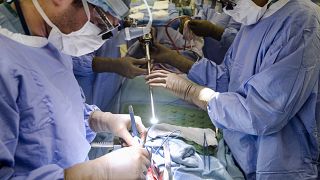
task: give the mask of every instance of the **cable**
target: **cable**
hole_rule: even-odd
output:
[[[179,16],[174,18],[168,22],[165,26],[165,30],[166,34],[167,35],[169,39],[172,44],[174,50],[175,50],[180,54],[178,50],[179,49],[176,45],[169,33],[168,30],[168,29],[172,23],[178,19],[179,19],[179,20],[183,18],[188,18],[186,19],[191,20],[191,17],[183,15],[184,16]]]

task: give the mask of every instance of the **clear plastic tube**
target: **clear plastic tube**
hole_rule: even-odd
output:
[[[146,0],[143,0],[146,6],[148,12],[149,18],[148,24],[144,27],[129,27],[125,28],[125,40],[127,40],[128,41],[138,37],[140,37],[146,34],[150,33],[153,19],[152,17],[152,13],[150,8]]]

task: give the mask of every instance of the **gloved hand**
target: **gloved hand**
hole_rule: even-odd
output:
[[[224,28],[214,24],[209,21],[205,20],[190,20],[188,23],[188,25],[191,30],[195,35],[203,37],[211,37],[219,41],[221,38],[224,31]]]
[[[157,71],[152,71],[150,75],[146,76],[147,83],[151,86],[158,87],[163,87],[171,91],[176,95],[181,98],[198,106],[204,110],[208,109],[207,108],[208,103],[212,98],[218,94],[218,93],[209,88],[204,87],[196,84],[176,74],[163,70],[155,70]]]
[[[145,179],[148,166],[150,165],[149,155],[146,149],[141,148],[131,146],[133,147],[126,147],[112,152],[99,158],[89,161],[82,163],[77,164],[69,168],[64,170],[64,176],[66,180],[73,179],[79,180],[86,179],[92,179],[99,180],[101,179],[116,180]]]
[[[114,114],[107,112],[98,111],[94,111],[91,115],[89,119],[89,122],[90,128],[96,132],[110,132],[119,137],[125,140],[126,143],[130,146],[134,145],[137,146],[141,146],[138,142],[134,140],[134,139],[128,130],[129,129],[131,128],[131,122],[129,114]],[[147,131],[145,127],[142,123],[141,119],[139,116],[135,116],[135,119],[136,125],[140,135],[140,139],[145,142],[146,137],[146,133]]]
[[[139,75],[147,74],[147,70],[139,67],[139,66],[144,65],[148,62],[144,59],[136,59],[131,57],[113,58],[95,57],[92,63],[92,67],[94,72],[113,72],[121,75],[128,78],[133,78]]]
[[[150,50],[151,58],[156,63],[166,63],[171,65],[177,68],[181,71],[185,73],[187,73],[190,69],[194,63],[193,61],[179,54],[174,50],[172,50],[158,43],[154,43],[154,44]]]

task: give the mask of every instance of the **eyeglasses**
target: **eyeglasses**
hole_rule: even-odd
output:
[[[107,39],[111,37],[112,36],[112,32],[110,32],[121,25],[117,22],[116,26],[115,24],[114,26],[114,21],[111,21],[109,17],[111,16],[111,15],[107,13],[100,8],[96,6],[93,9],[92,15],[92,20],[95,25],[101,29],[101,31],[99,34],[99,36],[102,36],[102,39]]]
[[[234,1],[236,0],[216,0],[222,4],[222,7],[226,7],[226,10],[233,10],[233,8],[238,4]]]

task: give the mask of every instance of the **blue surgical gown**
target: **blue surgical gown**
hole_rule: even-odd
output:
[[[74,74],[78,82],[82,88],[86,97],[86,102],[89,104],[94,104],[98,106],[101,110],[106,111],[111,111],[115,113],[118,113],[114,107],[116,103],[116,99],[117,95],[120,91],[121,86],[124,79],[124,77],[118,74],[114,73],[97,73],[93,72],[92,67],[93,56],[112,58],[120,57],[120,51],[115,38],[111,38],[97,51],[92,54],[85,55],[80,57],[73,57],[73,68]]]
[[[0,130],[0,179],[63,179],[64,176],[63,169],[85,161],[90,147],[89,142],[93,139],[95,135],[88,126],[88,119],[89,115],[96,107],[84,105],[84,99],[78,84],[73,74],[71,57],[62,54],[51,44],[44,45],[43,47],[33,47],[24,45],[8,38],[0,34]]]
[[[92,64],[93,56],[108,57],[120,57],[119,48],[117,45],[118,40],[115,36],[109,40],[97,51],[91,54],[86,55],[79,57],[73,57],[73,68],[74,74],[85,95],[87,104],[96,104],[101,110],[105,111],[109,111],[113,110],[113,105],[115,102],[115,98],[114,98],[119,91],[123,79],[120,75],[113,73],[94,73],[92,70]],[[25,34],[21,24],[16,12],[6,3],[2,3],[0,6],[0,26],[7,29],[12,32]]]
[[[204,40],[204,44],[203,51],[204,57],[213,61],[218,64],[220,64],[223,60],[226,53],[228,49],[231,45],[239,30],[241,26],[241,24],[235,21],[228,15],[223,12],[224,13],[217,13],[214,8],[213,10],[210,5],[205,5],[203,8],[203,15],[202,19],[208,20],[209,21],[225,29],[220,41],[214,39],[210,37],[205,37]]]
[[[221,93],[209,101],[207,109],[212,122],[218,127],[223,129],[223,136],[239,165],[245,173],[248,179],[316,179],[319,150],[320,94],[320,8],[310,1],[290,0],[286,5],[272,15],[259,21],[256,25],[242,27],[229,50],[222,64],[218,65],[206,59],[201,60],[193,65],[188,74],[189,78],[201,85],[209,87]]]

